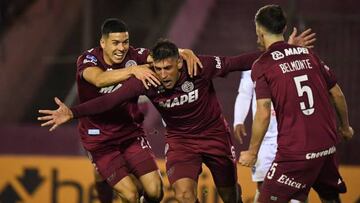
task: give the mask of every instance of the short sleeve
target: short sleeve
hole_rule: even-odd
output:
[[[99,67],[99,61],[96,57],[96,56],[90,53],[86,53],[78,57],[77,62],[77,71],[79,76],[82,77],[82,73],[86,68],[91,67]]]
[[[267,81],[264,73],[263,73],[261,65],[257,64],[253,66],[253,67],[251,76],[254,82],[256,98],[258,99],[271,98],[271,90]]]

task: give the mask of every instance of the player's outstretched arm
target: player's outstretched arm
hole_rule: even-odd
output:
[[[250,142],[249,149],[246,151],[242,151],[240,154],[239,163],[244,166],[251,167],[256,163],[257,155],[261,145],[261,143],[264,137],[270,122],[271,104],[271,99],[267,98],[263,99],[258,99],[257,102],[257,110],[253,121],[252,130],[252,136]]]
[[[346,140],[351,139],[354,133],[353,129],[352,128],[349,123],[348,112],[348,110],[346,100],[344,95],[339,85],[336,84],[335,86],[330,89],[330,95],[337,113],[340,122],[339,131],[340,135]]]
[[[297,34],[297,28],[295,27],[294,26],[293,31],[289,37],[288,42],[289,44],[306,47],[308,48],[312,48],[315,46],[313,45],[316,40],[315,35],[316,37],[316,33],[312,33],[312,29],[310,28],[301,33],[300,35],[296,36]]]
[[[203,66],[199,59],[194,53],[192,50],[188,49],[179,49],[179,53],[180,55],[185,61],[187,65],[188,69],[188,73],[190,77],[197,76],[198,72],[199,72],[198,67],[203,68]]]
[[[65,123],[73,118],[73,115],[71,111],[61,100],[56,97],[54,99],[56,104],[60,107],[59,108],[55,110],[39,110],[39,113],[43,114],[43,116],[38,117],[38,120],[43,121],[45,121],[41,124],[42,128],[44,126],[50,126],[52,127],[48,130],[51,131],[52,131],[56,129],[56,128],[64,123]]]

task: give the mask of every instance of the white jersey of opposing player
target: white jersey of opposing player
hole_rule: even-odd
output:
[[[256,111],[256,97],[255,93],[254,84],[251,78],[251,70],[242,72],[237,96],[234,109],[234,126],[238,124],[243,124],[246,118],[249,111],[250,104],[252,103],[252,107],[253,119]],[[263,143],[277,143],[277,133],[278,135],[276,117],[273,105],[271,105],[271,116],[269,125],[268,130],[264,138]]]

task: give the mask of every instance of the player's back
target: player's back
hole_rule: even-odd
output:
[[[336,122],[333,108],[328,95],[330,89],[337,83],[333,76],[312,51],[306,48],[293,46],[283,42],[277,42],[270,46],[268,50],[254,63],[252,77],[255,79],[261,77],[268,84],[277,117],[279,134],[278,137],[279,151],[294,154],[302,154],[310,152],[314,152],[331,147],[338,142],[338,137],[336,133]],[[257,82],[256,86],[260,89],[264,82]]]

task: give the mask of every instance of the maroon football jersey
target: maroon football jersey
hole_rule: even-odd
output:
[[[86,117],[79,119],[79,132],[85,148],[88,150],[94,149],[98,147],[100,143],[113,141],[118,143],[125,139],[137,136],[142,130],[134,120],[133,116],[138,114],[137,103],[138,96],[133,98],[115,107],[110,111],[105,111],[100,114],[89,117]],[[103,48],[97,47],[84,52],[77,60],[77,71],[76,78],[80,103],[82,103],[105,94],[110,93],[118,89],[122,86],[122,83],[117,84],[106,87],[99,88],[87,82],[82,76],[83,70],[89,67],[99,67],[105,71],[115,69],[141,64],[145,64],[149,51],[149,50],[141,48],[142,49],[137,49],[130,47],[122,63],[111,65],[106,64],[103,58]]]
[[[276,42],[270,46],[268,50],[254,63],[252,70],[252,78],[255,82],[257,99],[267,98],[271,98],[275,109],[278,125],[278,147],[279,153],[290,154],[302,154],[310,152],[316,152],[323,149],[328,148],[338,143],[339,139],[336,132],[336,120],[333,107],[330,101],[329,95],[329,91],[336,83],[336,79],[334,75],[328,67],[309,49],[301,47],[290,45],[284,42]]]
[[[128,100],[135,98],[140,95],[146,95],[152,102],[161,114],[166,126],[168,137],[180,135],[183,136],[191,135],[200,136],[207,134],[214,134],[223,133],[228,130],[218,101],[212,81],[213,78],[218,76],[222,77],[232,71],[240,71],[249,70],[256,58],[260,56],[260,52],[232,57],[206,56],[198,56],[204,66],[199,76],[192,78],[188,77],[186,64],[182,67],[180,77],[173,89],[166,89],[162,86],[148,90],[145,89],[140,81],[134,78],[130,78],[119,90],[105,96],[97,98],[93,100],[72,108],[75,117],[79,117],[91,115],[107,111]]]

